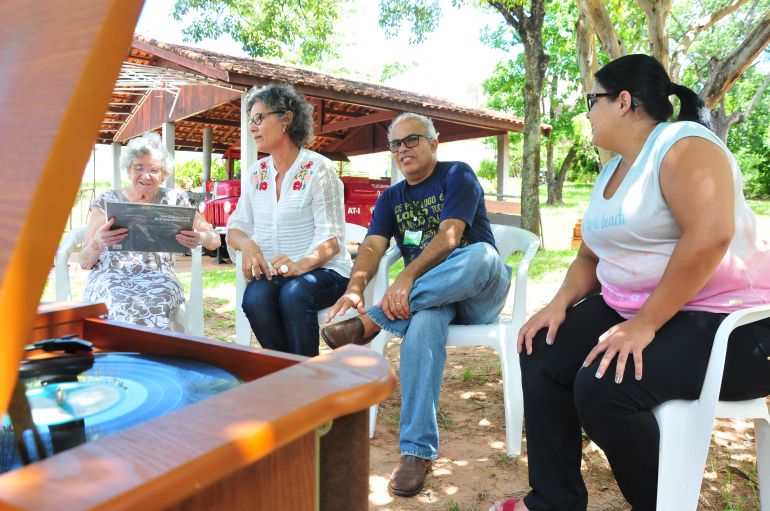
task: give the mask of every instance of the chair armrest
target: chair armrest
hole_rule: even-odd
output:
[[[513,325],[518,328],[524,323],[527,313],[527,289],[528,271],[530,263],[538,251],[540,244],[540,238],[533,236],[527,247],[520,262],[517,267],[514,288],[514,298],[512,314]]]
[[[371,305],[378,303],[384,295],[390,284],[389,279],[389,269],[402,257],[400,251],[397,245],[392,245],[385,253],[381,259],[378,266],[377,271],[374,277],[373,303]]]
[[[711,410],[715,410],[721,386],[728,341],[730,334],[738,327],[770,317],[770,304],[766,304],[733,312],[725,318],[716,332],[707,368],[703,386],[699,400],[703,406]]]
[[[87,226],[83,225],[74,228],[64,236],[61,243],[57,249],[55,257],[55,288],[57,301],[69,301],[72,299],[68,265],[70,256],[77,245],[83,243]]]
[[[233,249],[228,246],[232,260],[236,264],[235,275],[235,336],[235,342],[240,345],[246,346],[250,346],[252,333],[250,325],[246,316],[242,308],[243,297],[247,284],[247,282],[243,275],[242,268],[242,251]]]

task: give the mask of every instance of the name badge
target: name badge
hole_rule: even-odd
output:
[[[419,246],[422,238],[422,231],[418,231],[406,230],[404,236],[404,245]]]

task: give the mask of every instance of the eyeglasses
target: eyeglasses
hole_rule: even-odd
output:
[[[270,111],[272,112],[258,113],[256,114],[248,121],[256,126],[260,126],[264,120],[265,117],[272,114],[282,114],[286,111]]]
[[[143,174],[148,171],[152,175],[159,175],[163,170],[159,167],[152,166],[147,169],[145,169],[144,165],[140,164],[133,164],[131,167],[134,173],[139,174]]]
[[[586,94],[586,100],[588,111],[590,111],[597,102],[599,97],[616,96],[618,93],[607,92],[602,93],[590,93]]]
[[[418,134],[411,134],[401,139],[394,139],[387,142],[387,146],[390,151],[395,153],[399,151],[402,142],[406,148],[413,148],[419,145],[420,138],[424,138],[427,140],[432,140],[432,138],[424,135]]]

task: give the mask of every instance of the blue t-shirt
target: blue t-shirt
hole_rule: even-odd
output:
[[[368,235],[378,235],[389,239],[393,235],[407,265],[414,260],[430,242],[439,229],[439,224],[445,219],[459,219],[467,224],[462,236],[460,248],[478,242],[486,242],[495,247],[495,242],[487,215],[482,187],[470,166],[463,162],[437,162],[433,172],[427,179],[415,185],[410,185],[404,180],[389,188],[378,198],[373,213]]]

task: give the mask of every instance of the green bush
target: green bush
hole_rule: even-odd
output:
[[[497,166],[496,161],[486,159],[482,160],[476,173],[477,177],[480,179],[484,179],[490,182],[494,186],[496,186],[497,180]]]
[[[601,167],[597,151],[589,144],[583,145],[579,148],[566,177],[567,181],[578,183],[593,183],[596,179]]]
[[[189,190],[199,189],[202,183],[203,171],[203,162],[196,160],[188,160],[190,161],[175,165],[174,174],[176,186],[184,190]],[[219,159],[212,159],[211,174],[211,180],[215,181],[227,179],[227,173],[223,162]],[[236,161],[235,169],[237,174],[240,168],[240,161]]]
[[[747,198],[765,198],[770,196],[770,173],[767,172],[770,162],[770,157],[766,154],[758,154],[749,148],[739,148],[733,153],[740,167],[744,182],[744,192]]]

